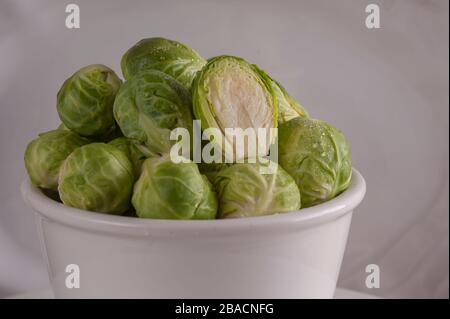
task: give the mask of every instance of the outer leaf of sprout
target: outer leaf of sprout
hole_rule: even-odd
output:
[[[275,96],[278,101],[278,123],[279,125],[292,119],[298,117],[304,117],[308,118],[309,116],[305,108],[292,98],[281,84],[274,80],[264,71],[255,65],[252,65],[255,69],[261,76],[265,80],[268,85],[270,85],[275,93]]]
[[[140,176],[141,170],[142,165],[147,156],[144,155],[133,141],[127,138],[123,137],[119,137],[107,143],[116,147],[124,153],[128,157],[131,162],[133,166],[135,178],[136,180]]]

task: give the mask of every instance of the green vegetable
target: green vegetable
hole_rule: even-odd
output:
[[[142,167],[142,173],[135,185],[132,199],[132,203],[138,216],[142,218],[169,219],[214,219],[217,211],[217,200],[209,182],[205,176],[201,175],[196,164],[194,162],[174,164],[168,156],[162,157],[150,158],[145,161]]]
[[[77,148],[90,142],[89,141],[68,130],[55,130],[40,134],[39,137],[30,142],[26,149],[24,158],[27,171],[32,183],[38,187],[56,190],[58,185],[58,176],[60,168],[64,160]]]
[[[121,81],[112,70],[103,65],[89,65],[79,70],[68,79],[64,83],[58,93],[57,98],[57,109],[60,119],[66,127],[82,136],[93,137],[98,137],[107,134],[113,130],[115,125],[113,114],[113,105],[116,94],[121,85]]]
[[[100,142],[107,143],[113,140],[124,136],[117,124],[115,123],[105,134],[98,136],[95,139],[96,142]]]
[[[285,123],[279,127],[279,160],[280,164],[295,180],[300,190],[302,197],[302,207],[309,207],[326,201],[334,197],[346,189],[350,183],[352,170],[350,150],[347,142],[343,134],[338,130],[323,121],[303,118],[296,118]]]
[[[217,174],[223,169],[229,166],[231,164],[221,163],[208,163],[202,162],[198,164],[199,171],[206,176],[210,182],[213,182]]]
[[[274,162],[262,162],[258,160],[254,163],[235,164],[229,167],[223,169],[216,174],[214,181],[214,186],[218,193],[219,203],[219,218],[252,217],[287,212],[300,209],[300,192],[292,177],[287,172]],[[269,163],[276,166],[274,172],[270,174],[261,174],[261,167],[268,167]]]
[[[131,162],[133,166],[134,170],[135,179],[137,179],[141,172],[141,168],[142,164],[146,157],[139,149],[130,139],[123,137],[119,137],[107,143],[116,147],[123,152],[124,152]]]
[[[272,89],[275,93],[275,96],[278,102],[278,123],[279,125],[292,119],[298,117],[309,117],[307,111],[296,101],[292,98],[281,84],[271,78],[266,72],[259,68],[255,64],[254,67],[261,76]]]
[[[229,56],[220,56],[210,60],[197,76],[193,84],[193,105],[195,117],[201,120],[202,129],[217,128],[224,134],[226,128],[234,128],[251,129],[256,135],[259,128],[266,129],[265,139],[256,138],[255,143],[249,143],[249,148],[238,153],[238,148],[233,137],[225,134],[222,138],[222,143],[217,143],[223,153],[228,151],[228,158],[232,154],[235,161],[241,158],[266,155],[270,144],[274,141],[275,136],[270,136],[270,128],[276,128],[278,108],[273,90],[247,62],[240,58]]]
[[[318,204],[333,198],[349,186],[352,170],[349,146],[342,133],[325,122],[311,119],[305,109],[288,93],[284,87],[256,65],[250,64],[242,58],[225,55],[204,59],[196,51],[176,41],[157,37],[141,40],[127,51],[120,60],[125,83],[108,67],[100,64],[89,65],[78,70],[64,82],[57,94],[57,111],[62,123],[55,130],[44,133],[27,145],[24,158],[27,171],[32,183],[41,188],[46,196],[69,206],[91,211],[144,218],[167,219],[204,219],[249,217],[283,213]],[[267,159],[278,159],[278,164]]]
[[[148,38],[140,41],[126,52],[123,56],[121,62],[121,66],[123,75],[126,80],[131,78],[143,70],[147,70],[152,69],[161,71],[173,77],[181,83],[189,90],[196,73],[207,63],[197,52],[183,44],[178,42],[162,38]]]
[[[170,133],[172,129],[182,127],[192,133],[192,127],[191,98],[190,94],[178,81],[166,74],[155,70],[150,70],[141,72],[123,84],[117,95],[114,105],[114,116],[124,135],[137,143],[142,145],[141,151],[145,152],[149,156],[157,154],[167,153],[175,142],[170,140]]]
[[[70,131],[70,130],[66,125],[65,127],[64,123],[61,123],[57,128],[57,130],[63,130]]]
[[[132,164],[125,154],[114,146],[102,143],[93,143],[80,147],[68,156],[60,170],[58,191],[61,199],[65,205],[87,210],[92,211],[113,214],[122,214],[130,208],[130,201],[134,179],[133,168]]]
[[[115,124],[105,133],[101,135],[90,138],[94,143],[94,141],[99,142],[104,142],[106,143],[112,140],[123,136],[122,132],[121,132],[119,127]],[[70,131],[70,129],[62,123],[56,128],[59,130],[66,130]]]

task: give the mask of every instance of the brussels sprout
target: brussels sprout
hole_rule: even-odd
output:
[[[103,134],[98,136],[93,137],[89,138],[94,142],[104,142],[106,143],[112,141],[112,140],[123,136],[122,132],[121,132],[119,127],[115,124],[110,128],[110,129]],[[70,129],[62,123],[56,128],[59,130],[65,130],[70,131]]]
[[[58,185],[58,176],[60,167],[65,159],[77,148],[90,142],[90,141],[68,130],[53,130],[39,135],[39,137],[30,142],[26,149],[24,158],[27,171],[32,183],[38,187],[56,190]]]
[[[57,130],[63,130],[70,131],[70,130],[66,125],[65,127],[64,123],[61,123],[57,128]]]
[[[66,127],[82,136],[91,137],[96,137],[108,134],[115,125],[113,114],[113,105],[116,94],[121,85],[121,81],[112,70],[103,65],[89,65],[79,70],[68,79],[64,83],[58,93],[57,98],[57,110],[60,118]]]
[[[231,165],[230,164],[224,163],[210,163],[200,162],[202,163],[198,163],[198,166],[200,173],[206,176],[210,182],[213,182],[218,172],[227,167]]]
[[[121,61],[121,65],[123,76],[127,80],[143,70],[153,69],[161,71],[175,78],[189,90],[196,73],[207,63],[197,52],[183,44],[178,42],[162,38],[148,38],[140,41],[126,52],[123,56]]]
[[[192,126],[191,99],[190,94],[177,80],[162,72],[154,70],[143,71],[124,83],[117,95],[114,105],[114,116],[124,135],[129,138],[144,146],[143,151],[146,151],[146,155],[162,154],[168,152],[175,141],[170,141],[170,133],[172,129],[181,127],[187,129],[192,133]]]
[[[230,163],[225,163],[225,158],[222,153],[221,159],[220,157],[220,162],[214,162],[214,161],[210,163],[204,162],[205,158],[202,158],[198,164],[197,163],[200,173],[206,176],[211,183],[213,183],[215,177],[218,172],[223,169],[231,165]],[[210,142],[206,140],[202,140],[201,143],[201,147],[203,151],[205,147]],[[219,160],[219,158],[216,159]]]
[[[212,191],[212,187],[205,176],[201,175],[196,164],[192,162],[177,164],[171,161],[170,157],[164,156],[165,157],[150,158],[145,161],[142,167],[142,173],[135,185],[132,199],[132,203],[136,210],[136,214],[142,218],[169,219],[214,219],[217,212],[217,201],[215,193]]]
[[[279,126],[279,158],[280,164],[295,180],[300,190],[302,197],[302,207],[307,207],[315,205],[328,200],[345,190],[349,185],[351,179],[352,167],[349,146],[343,134],[338,130],[326,123],[315,119],[295,118]]]
[[[253,66],[261,76],[272,89],[275,93],[275,96],[278,102],[278,123],[279,125],[294,118],[299,117],[309,117],[307,111],[297,102],[292,98],[281,84],[274,80],[264,71],[255,65]]]
[[[224,134],[222,145],[219,145],[223,152],[227,152],[228,159],[232,153],[235,162],[242,157],[262,156],[267,154],[270,145],[277,136],[271,136],[270,128],[277,128],[277,102],[274,98],[274,92],[254,69],[254,68],[241,58],[229,56],[220,56],[210,60],[197,76],[193,84],[193,106],[195,117],[201,120],[202,129],[217,128],[222,132],[229,128],[253,129],[255,136],[260,128],[266,129],[266,135],[264,139],[256,138],[255,143],[248,143],[247,148],[239,151],[233,136]]]
[[[139,176],[141,171],[141,167],[143,162],[146,158],[146,157],[138,148],[132,141],[127,138],[123,137],[119,137],[107,143],[116,147],[126,154],[129,159],[133,165],[135,178],[136,180]]]
[[[217,173],[213,183],[218,194],[219,204],[219,209],[218,214],[219,218],[227,218],[250,217],[274,214],[292,211],[300,209],[300,192],[292,177],[276,163],[272,162],[272,165],[276,165],[275,171],[271,174],[261,174],[261,166],[269,166],[269,161],[266,162],[256,161],[256,163],[238,163],[223,169]]]
[[[107,132],[101,135],[95,137],[95,141],[100,142],[107,143],[117,138],[123,137],[123,134],[117,124],[115,123]]]
[[[67,157],[60,170],[58,190],[62,201],[65,205],[87,210],[98,212],[114,214],[121,214],[128,210],[130,206],[130,201],[134,179],[133,167],[130,161],[124,153],[114,146],[102,143],[93,143],[80,147]]]

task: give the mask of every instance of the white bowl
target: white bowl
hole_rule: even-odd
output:
[[[261,217],[208,221],[152,220],[95,213],[68,207],[47,197],[27,180],[21,186],[23,198],[35,210],[43,252],[47,261],[51,285],[56,298],[333,298],[341,263],[345,248],[353,210],[363,199],[366,187],[364,179],[357,170],[353,170],[352,182],[347,190],[335,198],[323,204],[293,212]],[[67,288],[66,277],[74,276],[73,269],[66,273],[66,267],[73,264],[79,267],[79,288]]]

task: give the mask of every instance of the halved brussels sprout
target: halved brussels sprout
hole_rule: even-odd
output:
[[[276,168],[272,174],[261,174],[261,167],[270,165],[268,160],[267,162],[256,161],[256,163],[238,163],[223,169],[216,174],[214,181],[214,185],[218,194],[219,204],[218,218],[231,218],[250,217],[267,215],[292,211],[300,209],[301,200],[299,190],[293,179],[282,167],[272,161],[271,165],[276,165]]]
[[[273,79],[264,71],[257,66],[253,65],[254,67],[261,76],[272,88],[275,93],[275,96],[278,101],[278,123],[279,125],[294,118],[299,117],[304,117],[308,118],[309,116],[306,110],[296,101],[291,97],[282,85]]]
[[[280,164],[295,180],[300,190],[302,197],[302,207],[309,207],[326,201],[334,197],[343,191],[349,186],[351,178],[352,170],[351,158],[349,146],[343,134],[338,130],[325,122],[319,120],[302,118],[295,118],[279,126],[279,158]]]
[[[35,185],[39,187],[53,190],[57,190],[58,182],[58,175],[63,161],[77,148],[83,145],[90,143],[90,141],[77,135],[77,134],[68,130],[59,130],[59,129],[40,134],[39,137],[30,142],[26,149],[24,158],[27,171],[31,181]]]
[[[150,158],[145,161],[142,167],[142,173],[135,185],[132,199],[132,203],[136,210],[136,214],[142,218],[169,219],[214,219],[217,212],[217,201],[216,196],[212,189],[211,185],[205,176],[201,175],[196,164],[192,162],[184,163],[173,163],[168,155],[163,157]]]
[[[134,170],[135,180],[139,177],[141,171],[141,167],[143,162],[146,158],[146,157],[139,149],[130,139],[123,137],[119,137],[107,143],[116,147],[126,154],[133,166]]]
[[[116,94],[121,85],[121,80],[115,75],[114,71],[103,65],[98,64],[87,66],[79,70],[64,82],[57,95],[57,110],[60,118],[66,127],[82,136],[91,137],[98,137],[109,133],[115,125],[113,114],[113,105]]]
[[[124,135],[129,138],[144,146],[141,150],[149,156],[156,154],[160,154],[167,153],[175,142],[170,140],[170,133],[172,129],[179,128],[185,128],[192,132],[192,110],[190,93],[177,81],[168,75],[162,72],[154,70],[143,71],[126,81],[119,91],[114,104],[114,116]]]
[[[231,154],[236,162],[240,158],[266,155],[270,145],[277,136],[271,136],[270,128],[277,128],[277,103],[272,89],[262,78],[246,61],[240,58],[229,56],[220,56],[210,60],[197,76],[193,84],[193,106],[195,115],[201,122],[202,129],[217,128],[223,133],[228,129],[240,128],[245,130],[250,129],[256,137],[255,143],[248,143],[247,148],[239,150],[234,137],[224,133],[222,144],[218,146],[226,153],[229,159]],[[265,138],[261,139],[257,135],[260,128],[266,130]]]
[[[126,52],[123,56],[121,61],[121,65],[123,76],[127,80],[143,70],[147,70],[152,69],[161,71],[173,77],[185,86],[189,90],[196,74],[207,62],[197,52],[185,45],[178,42],[162,38],[148,38],[140,41]]]
[[[67,157],[60,170],[58,191],[61,199],[65,205],[91,211],[113,214],[121,214],[128,210],[130,206],[130,201],[134,180],[133,167],[130,161],[124,153],[114,146],[102,143],[93,143],[80,147]]]

